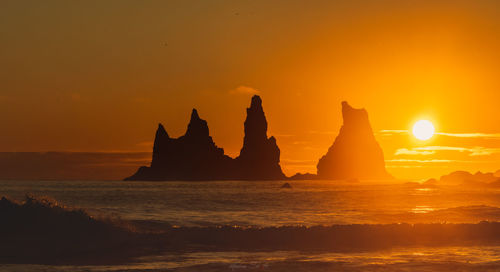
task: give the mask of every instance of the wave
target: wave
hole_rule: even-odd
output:
[[[211,247],[217,250],[325,250],[338,252],[386,249],[393,247],[424,246],[453,246],[476,245],[500,245],[500,222],[485,222],[473,224],[445,224],[441,223],[429,224],[394,224],[366,225],[341,225],[308,227],[292,226],[257,228],[248,228],[233,226],[207,227],[171,227],[166,232],[177,245],[198,245],[202,247]]]
[[[67,207],[50,198],[31,195],[27,195],[23,202],[18,202],[2,197],[0,201],[0,238],[0,263],[72,264],[104,264],[121,263],[135,257],[153,253],[160,249],[159,244],[163,242],[162,237],[143,231],[138,231],[131,223],[116,218],[102,217],[97,218],[89,215],[85,210]]]
[[[488,222],[452,224],[448,223],[433,223],[411,224],[407,223],[389,224],[360,224],[305,227],[299,226],[261,227],[223,226],[201,227],[179,227],[157,221],[146,220],[136,221],[93,217],[83,210],[65,207],[52,200],[28,196],[24,202],[17,202],[2,198],[0,202],[0,240],[0,263],[82,264],[108,264],[134,261],[137,257],[169,252],[246,251],[272,251],[281,250],[341,252],[359,252],[386,249],[397,247],[433,247],[483,245],[500,246],[500,222]]]

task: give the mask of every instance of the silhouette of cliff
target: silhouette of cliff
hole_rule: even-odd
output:
[[[186,134],[176,139],[170,138],[162,124],[159,124],[156,134],[153,150],[152,162],[150,167],[142,167],[132,176],[126,180],[200,180],[225,179],[224,170],[229,167],[232,159],[224,154],[223,149],[216,146],[212,138],[209,134],[209,129],[206,121],[200,118],[196,109],[193,109]]]
[[[150,167],[142,167],[132,176],[125,180],[217,180],[234,179],[238,180],[261,179],[284,179],[279,162],[280,151],[274,137],[267,138],[267,122],[262,107],[262,102],[259,96],[253,96],[251,106],[247,110],[247,118],[245,122],[245,133],[244,144],[239,157],[234,159],[224,154],[224,150],[216,146],[209,134],[209,129],[206,121],[200,118],[196,109],[192,111],[190,123],[185,134],[177,139],[170,138],[163,125],[159,124],[156,134],[153,150],[152,162]]]
[[[285,177],[282,171],[279,163],[280,159],[280,150],[277,145],[274,137],[267,138],[267,121],[262,106],[262,101],[260,97],[256,95],[252,97],[251,105],[247,110],[247,117],[244,123],[244,131],[245,133],[243,146],[238,157],[236,159],[237,168],[239,171],[238,175],[243,179],[284,179]]]
[[[317,165],[318,175],[319,179],[351,179],[355,178],[366,179],[377,179],[392,178],[386,171],[383,152],[375,138],[365,109],[353,109],[345,100],[342,105],[343,124],[338,135],[326,154],[319,161]]]

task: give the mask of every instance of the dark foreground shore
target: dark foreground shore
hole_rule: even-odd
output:
[[[173,255],[184,252],[244,251],[248,252],[267,251],[364,252],[389,249],[397,247],[439,247],[462,246],[500,246],[500,222],[482,222],[475,224],[391,224],[369,225],[339,225],[308,227],[292,226],[257,228],[253,227],[222,226],[214,227],[173,227],[166,223],[150,221],[128,221],[103,217],[93,217],[83,210],[65,207],[54,200],[41,197],[27,196],[23,202],[16,202],[3,197],[0,201],[0,240],[0,263],[7,264],[95,265],[102,264],[119,264],[135,262],[141,256],[164,255]]]

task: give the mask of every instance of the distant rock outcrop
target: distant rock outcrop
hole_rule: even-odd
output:
[[[294,180],[314,180],[318,179],[318,176],[316,174],[306,173],[296,173],[296,174],[290,177],[289,179]]]
[[[351,179],[355,178],[364,179],[382,179],[393,178],[386,172],[383,152],[375,138],[365,109],[353,109],[345,100],[342,104],[343,125],[340,130],[339,134],[326,154],[319,161],[317,165],[318,175],[319,179]]]
[[[456,171],[449,174],[441,176],[440,181],[439,179],[439,184],[444,185],[456,185],[477,186],[481,186],[494,183],[500,181],[500,178],[494,175],[494,173],[483,173],[479,171],[474,174],[472,174],[466,171]]]
[[[289,183],[285,183],[279,188],[286,189],[292,189],[292,187]]]
[[[197,111],[193,109],[186,134],[176,139],[170,138],[163,125],[159,124],[156,134],[153,150],[152,162],[150,167],[142,167],[132,176],[125,180],[225,180],[229,179],[242,180],[261,179],[270,180],[285,179],[284,175],[279,164],[280,151],[274,137],[267,138],[267,122],[262,107],[262,102],[259,96],[253,96],[251,106],[247,110],[247,118],[245,122],[245,135],[243,147],[240,152],[240,156],[234,159],[224,154],[224,150],[216,146],[209,133],[209,129],[206,121],[200,118]]]

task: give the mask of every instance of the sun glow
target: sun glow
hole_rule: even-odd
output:
[[[427,140],[431,138],[434,135],[435,129],[433,125],[430,121],[426,120],[419,120],[414,124],[412,132],[415,137],[420,140]]]

